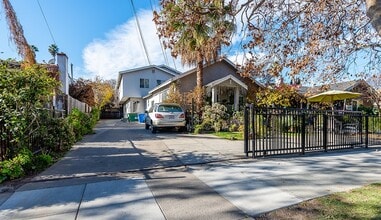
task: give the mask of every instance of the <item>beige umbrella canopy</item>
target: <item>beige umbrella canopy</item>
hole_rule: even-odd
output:
[[[357,98],[362,95],[361,94],[361,93],[350,92],[348,91],[334,90],[330,90],[310,97],[306,99],[310,102],[328,102],[333,103],[334,101],[341,100],[356,98]]]

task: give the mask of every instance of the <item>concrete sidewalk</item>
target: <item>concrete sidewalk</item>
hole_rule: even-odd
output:
[[[254,216],[314,198],[319,197],[336,192],[345,191],[375,182],[381,182],[381,151],[373,149],[367,150],[360,150],[349,152],[323,153],[311,156],[277,159],[265,159],[252,162],[236,163],[218,163],[201,166],[192,166],[193,171],[192,173],[215,190],[221,195],[250,216]]]
[[[335,192],[350,189],[374,182],[381,182],[381,153],[378,148],[316,154],[299,157],[270,158],[257,160],[243,158],[243,142],[223,140],[207,135],[198,136],[168,132],[160,132],[154,135],[145,130],[142,125],[111,120],[102,122],[97,126],[96,134],[87,137],[79,143],[60,161],[39,175],[31,182],[19,188],[16,192],[0,194],[0,219],[141,219],[248,219],[269,211]]]

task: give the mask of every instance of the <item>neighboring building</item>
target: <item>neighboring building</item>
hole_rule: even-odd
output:
[[[117,87],[119,100],[119,103],[122,107],[123,111],[123,115],[126,119],[129,113],[142,113],[146,108],[145,103],[143,97],[147,95],[149,91],[171,78],[177,76],[179,72],[169,67],[163,65],[159,66],[153,65],[148,66],[119,72],[117,83]]]
[[[204,65],[204,77],[203,81],[206,92],[206,98],[209,104],[218,103],[223,104],[228,107],[228,110],[239,110],[241,106],[245,103],[248,92],[252,93],[262,85],[250,79],[241,77],[237,72],[235,65],[229,60],[224,58],[216,62]],[[164,101],[168,95],[169,89],[172,83],[177,83],[179,86],[180,93],[183,94],[193,91],[196,86],[196,68],[184,73],[178,76],[174,77],[162,84],[149,91],[148,95],[144,97],[147,109],[151,107],[155,103]]]
[[[335,83],[324,85],[313,87],[302,87],[299,91],[300,93],[306,95],[304,96],[309,96],[317,94],[325,91],[334,90],[338,90],[354,92],[361,93],[362,95],[358,98],[351,101],[353,102],[348,105],[350,109],[357,109],[358,106],[362,105],[366,107],[373,107],[375,101],[374,98],[377,93],[377,91],[364,80],[360,79],[361,80],[357,80],[342,82]]]

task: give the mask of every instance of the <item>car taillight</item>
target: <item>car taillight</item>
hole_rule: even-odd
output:
[[[178,117],[181,118],[185,118],[185,114],[183,113]]]
[[[164,116],[160,114],[156,113],[155,116],[155,118],[164,118]]]

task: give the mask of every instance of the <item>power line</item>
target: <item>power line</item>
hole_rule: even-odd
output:
[[[145,52],[147,60],[149,64],[150,66],[151,64],[151,63],[148,52],[146,46],[144,39],[142,35],[142,33],[139,21],[137,15],[133,1],[134,0],[130,0],[132,7],[135,18],[137,24],[139,35],[143,45],[143,48]]]
[[[161,40],[159,38],[159,41],[161,48],[165,61],[166,65],[170,66],[169,65],[168,56],[166,52],[165,51],[164,46]],[[154,0],[150,0],[150,3],[152,12],[152,14],[154,10],[158,11],[157,10],[156,5],[157,5]],[[174,68],[177,70],[177,68],[175,60],[173,56],[171,56],[173,63]],[[155,9],[154,8],[153,4],[154,6],[155,4]],[[156,27],[156,24],[155,25]]]
[[[47,20],[43,10],[39,1],[40,0],[37,0],[37,2],[39,6],[40,10],[42,14],[46,24],[49,32],[54,44],[56,44],[56,42],[53,35]]]
[[[168,58],[166,53],[165,52],[164,47],[160,39],[160,38],[158,39],[160,44],[161,49],[166,65],[169,66]],[[152,1],[150,0],[151,10],[153,14],[154,10],[154,9]],[[155,25],[156,27],[156,24]]]

